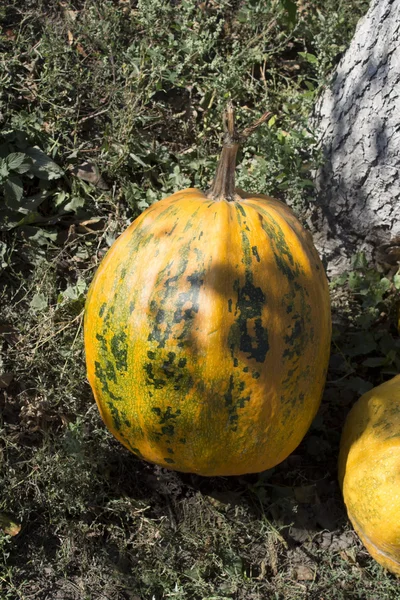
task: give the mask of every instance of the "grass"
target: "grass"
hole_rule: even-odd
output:
[[[169,472],[137,460],[112,439],[100,420],[85,375],[82,336],[82,312],[86,291],[99,260],[126,225],[149,204],[185,186],[207,187],[212,179],[219,149],[221,111],[229,97],[237,104],[239,124],[248,125],[268,108],[276,116],[242,149],[238,185],[284,198],[299,213],[315,199],[310,173],[321,160],[308,119],[316,97],[347,44],[368,2],[314,1],[295,4],[288,0],[261,3],[255,0],[195,2],[191,0],[101,1],[10,0],[0,11],[3,26],[0,41],[0,108],[2,133],[0,155],[5,161],[11,152],[25,155],[37,147],[45,154],[19,167],[5,166],[1,204],[1,234],[0,341],[2,345],[0,417],[0,513],[7,513],[23,527],[16,537],[0,532],[0,595],[1,599],[203,600],[394,599],[399,597],[399,583],[371,560],[348,524],[336,481],[336,463],[340,434],[347,409],[362,392],[399,370],[399,340],[395,327],[392,280],[368,268],[361,255],[355,258],[353,271],[331,285],[335,322],[330,374],[320,413],[300,448],[275,470],[248,477],[207,479]]]

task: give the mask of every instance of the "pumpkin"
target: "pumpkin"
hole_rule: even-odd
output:
[[[301,441],[318,409],[326,375],[331,333],[329,293],[325,273],[310,236],[285,204],[270,197],[235,190],[234,175],[239,138],[233,124],[233,111],[229,108],[224,146],[214,182],[208,193],[192,188],[181,191],[152,205],[139,216],[115,242],[98,268],[87,297],[84,331],[88,378],[104,422],[119,441],[139,457],[171,469],[203,475],[234,475],[263,471],[284,460]]]
[[[353,407],[346,420],[342,436],[339,459],[339,478],[349,518],[367,550],[382,566],[400,576],[400,394],[400,374],[389,381],[364,394]]]

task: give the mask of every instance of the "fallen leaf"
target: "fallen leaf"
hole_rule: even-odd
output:
[[[104,229],[104,219],[100,218],[95,218],[91,219],[82,221],[77,224],[77,231],[81,233],[95,233],[100,230]]]
[[[78,14],[78,11],[74,10],[65,10],[65,16],[71,21],[75,22]]]
[[[13,30],[9,29],[7,30],[6,30],[5,34],[8,39],[14,41],[16,38],[16,36]]]
[[[86,57],[88,56],[82,45],[79,43],[77,43],[76,46],[78,52],[81,56]]]
[[[296,567],[296,576],[297,580],[302,581],[310,581],[314,580],[315,576],[315,570],[311,567],[307,565],[300,565]]]
[[[351,550],[343,550],[339,553],[341,558],[352,565],[357,565],[357,563],[355,555],[355,550],[353,549],[349,549]]]
[[[293,487],[295,499],[300,503],[314,503],[316,500],[316,484],[310,484],[312,485]]]
[[[11,536],[15,536],[19,533],[21,529],[21,525],[17,523],[13,520],[13,517],[5,513],[0,513],[0,527],[6,534]]]
[[[12,326],[5,324],[1,325],[0,326],[0,335],[4,335],[16,333],[16,331]]]
[[[79,166],[75,167],[71,170],[72,174],[79,178],[92,184],[99,188],[104,190],[109,189],[108,186],[102,177],[96,165],[88,162],[84,162]]]
[[[67,33],[68,39],[69,46],[70,45],[72,45],[74,40],[74,38],[72,33],[69,29],[68,31]]]
[[[3,389],[8,387],[12,381],[14,377],[14,374],[12,373],[3,373],[5,374],[0,374],[0,388]]]

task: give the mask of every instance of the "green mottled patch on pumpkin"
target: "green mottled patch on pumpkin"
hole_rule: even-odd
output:
[[[153,437],[157,440],[164,436],[171,439],[175,434],[175,422],[177,418],[181,415],[181,410],[177,409],[174,413],[171,406],[168,406],[164,412],[160,407],[152,407],[151,411],[158,417],[158,424],[161,426],[159,431],[153,431]],[[166,443],[171,443],[169,439]]]
[[[166,232],[166,236],[171,236],[175,230],[178,225],[179,221],[180,220],[176,221],[170,231]]]
[[[143,366],[147,376],[147,384],[153,386],[156,390],[168,386],[176,391],[183,389],[186,393],[193,387],[193,380],[189,370],[186,367],[187,361],[186,357],[177,358],[177,354],[171,351],[166,354],[161,349],[159,352],[151,351],[147,352],[148,357],[154,362],[146,362]]]
[[[114,334],[111,340],[111,351],[115,360],[116,368],[120,371],[126,371],[128,366],[127,363],[127,356],[128,352],[127,343],[127,335],[123,330],[118,333]]]
[[[260,262],[260,258],[257,247],[256,246],[252,246],[252,248],[251,248],[253,256],[256,258],[257,262]]]
[[[147,379],[146,381],[147,385],[151,385],[152,386],[156,389],[161,389],[167,385],[167,381],[166,380],[159,377],[156,377],[153,371],[153,364],[151,363],[146,363],[142,366],[147,375]]]
[[[291,268],[289,264],[285,261],[283,257],[276,252],[274,252],[274,255],[275,261],[280,271],[286,276],[289,281],[293,281],[295,279],[296,275],[295,271]]]
[[[191,216],[188,220],[186,224],[184,230],[183,228],[183,233],[185,233],[191,229],[193,228],[194,223],[196,223],[196,217],[200,209],[200,207],[198,207]]]
[[[174,464],[175,462],[174,460],[168,457],[167,457],[163,459],[165,463],[166,462],[168,464]]]
[[[307,335],[305,331],[304,324],[304,320],[301,315],[297,314],[293,317],[293,324],[290,333],[285,336],[284,341],[289,347],[286,348],[283,353],[283,358],[287,358],[291,359],[295,356],[300,357],[304,349],[306,341]]]
[[[227,391],[224,395],[225,400],[225,404],[227,407],[231,407],[233,402],[233,394],[232,394],[234,387],[234,379],[232,374],[230,375],[229,386]]]
[[[235,206],[236,210],[240,212],[244,217],[246,216],[246,212],[244,208],[240,203],[236,203]]]
[[[115,383],[117,383],[117,379],[115,369],[113,363],[109,360],[106,361],[106,366],[105,370],[107,378],[107,379],[112,381]]]
[[[100,351],[104,353],[107,353],[107,342],[106,338],[102,335],[98,333],[96,333],[96,338],[100,343]]]
[[[132,453],[133,453],[142,458],[143,458],[142,454],[138,448],[133,446],[129,441],[128,439],[126,440]]]
[[[169,437],[173,437],[175,433],[175,429],[174,425],[170,424],[169,425],[165,425],[161,427],[161,433]]]
[[[104,326],[106,330],[110,327],[110,322],[115,312],[115,308],[114,306],[110,306],[107,311],[104,317]]]
[[[223,396],[225,400],[225,405],[228,410],[228,416],[230,427],[232,431],[237,431],[239,417],[238,410],[244,408],[247,403],[250,399],[250,395],[238,397],[236,400],[237,394],[234,393],[236,387],[239,393],[245,390],[245,383],[239,380],[236,386],[235,383],[234,374],[231,374],[229,381],[229,385],[228,389]]]
[[[266,302],[266,297],[263,291],[260,287],[254,285],[251,258],[250,244],[246,233],[241,231],[242,241],[243,257],[242,261],[245,266],[245,282],[242,287],[237,279],[234,284],[234,288],[237,293],[237,300],[234,313],[236,318],[230,329],[228,336],[228,343],[234,355],[236,349],[248,355],[248,358],[254,359],[258,362],[264,362],[267,353],[269,349],[268,332],[262,323],[262,312]]]
[[[107,403],[115,429],[118,431],[120,431],[122,424],[120,414],[118,408],[111,401],[107,401]]]
[[[107,372],[98,361],[95,361],[95,376],[99,381],[102,389],[105,394],[109,396],[113,400],[118,401],[123,399],[119,396],[118,396],[111,391],[109,387],[109,378]]]
[[[99,317],[102,318],[104,314],[107,304],[104,301],[101,306],[99,312]]]
[[[382,431],[386,431],[391,429],[392,427],[392,423],[386,420],[388,419],[384,418],[381,418],[372,425],[373,429],[381,429]]]

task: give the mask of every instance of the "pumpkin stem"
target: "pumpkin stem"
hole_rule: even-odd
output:
[[[235,192],[235,180],[236,158],[240,143],[246,139],[263,123],[270,117],[271,112],[267,112],[252,125],[245,129],[240,133],[236,130],[234,120],[234,110],[232,102],[229,101],[223,117],[223,122],[225,134],[223,140],[222,150],[217,169],[213,182],[210,188],[206,193],[206,197],[218,201],[222,200],[233,201],[241,200],[241,196]]]

